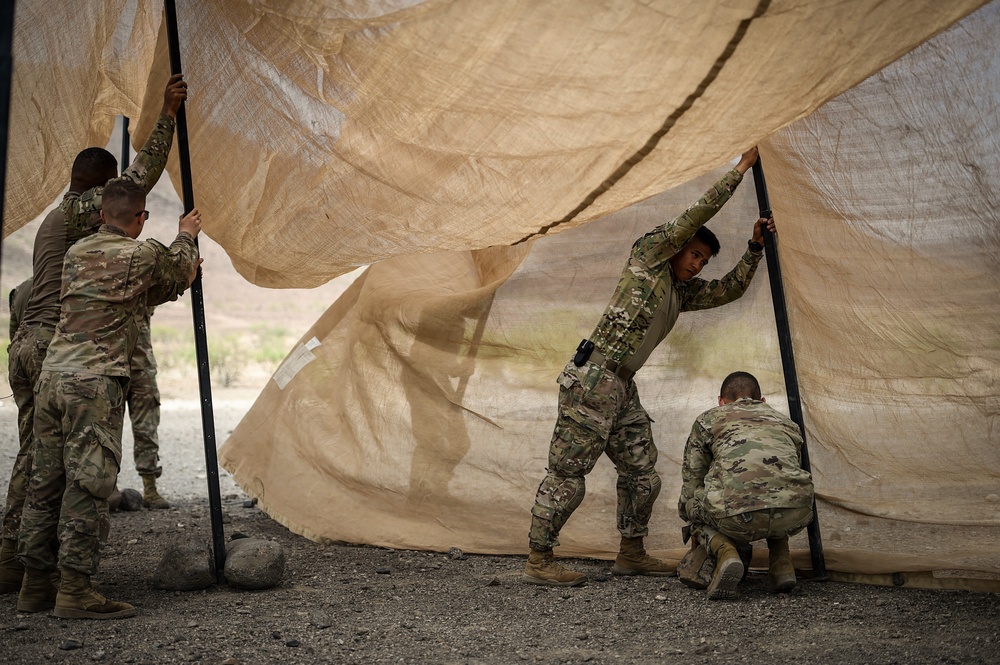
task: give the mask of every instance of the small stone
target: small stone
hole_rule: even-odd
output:
[[[497,577],[493,577],[486,585],[486,586],[491,587],[498,586],[500,585],[500,581]]]
[[[581,633],[576,636],[578,640],[584,641],[589,639],[589,634],[585,633]]]
[[[135,512],[141,510],[142,506],[142,494],[137,490],[130,488],[128,488],[121,491],[121,499],[119,505],[119,510],[129,512]]]
[[[237,608],[235,613],[247,615],[251,614],[251,610],[250,610],[246,608]]]
[[[152,585],[158,589],[172,591],[189,591],[207,588],[216,582],[214,557],[208,543],[191,540],[174,542],[164,553],[153,574]]]
[[[456,547],[453,547],[449,549],[447,556],[451,560],[464,560],[466,557],[464,553],[461,549]]]
[[[386,575],[390,575],[392,573],[391,572],[390,568],[386,567],[378,567],[375,572],[378,574]]]
[[[199,622],[191,620],[187,623],[187,627],[190,628],[194,628],[199,626]]]
[[[887,601],[884,599],[879,599],[875,600],[875,605],[880,607],[886,605]]]
[[[221,665],[241,665],[241,663],[237,658],[230,657],[222,661]]]
[[[285,642],[286,646],[296,648],[300,646],[300,644],[299,640],[295,639],[290,639]]]
[[[106,653],[103,649],[99,649],[91,656],[91,660],[100,661],[104,659],[106,655]]]
[[[14,631],[25,631],[29,629],[29,625],[22,623],[18,623],[20,624],[16,624],[13,628]]]
[[[227,558],[224,572],[227,582],[233,587],[241,589],[265,589],[277,586],[282,580],[285,567],[285,559],[282,547],[279,542],[248,538],[229,541],[227,548]]]
[[[661,594],[658,594],[654,597],[656,601],[666,601],[667,597],[666,596]]]
[[[80,641],[75,639],[66,639],[60,644],[58,648],[65,651],[73,650],[81,648],[84,644]]]
[[[985,501],[992,503],[996,503],[1000,502],[1000,495],[992,493],[985,496]]]
[[[242,503],[243,508],[252,508],[257,505],[259,499],[256,498],[246,500]]]
[[[280,631],[276,630],[273,630],[271,634],[272,639],[281,639],[282,636]]]

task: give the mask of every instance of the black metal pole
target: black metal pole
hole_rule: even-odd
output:
[[[130,122],[128,116],[122,116],[121,158],[120,169],[120,173],[124,173],[130,163],[130,145],[129,126]]]
[[[0,257],[2,257],[2,242],[4,223],[5,194],[10,100],[13,72],[13,52],[14,0],[0,0]]]
[[[790,417],[800,428],[803,440],[801,454],[803,470],[811,471],[806,440],[806,434],[793,351],[778,253],[777,239],[774,234],[765,231],[764,240],[767,266],[783,370]],[[815,498],[812,505],[813,519],[807,528],[814,578],[818,580],[826,580],[827,576]],[[759,156],[757,161],[752,168],[758,203],[761,217],[771,217],[771,211],[764,173]]]
[[[217,577],[221,581],[226,557],[215,433],[214,413],[213,409],[201,271],[199,271],[191,288],[191,296],[200,394],[214,555]],[[184,211],[188,212],[195,208],[186,122],[185,104],[181,103],[176,119],[177,143],[182,183]],[[164,0],[164,8],[166,21],[171,74],[182,73],[175,4],[173,0]]]

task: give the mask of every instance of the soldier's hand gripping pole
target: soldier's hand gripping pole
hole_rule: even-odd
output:
[[[806,433],[792,346],[792,341],[788,319],[776,239],[775,234],[765,230],[764,235],[765,254],[777,330],[790,418],[800,427],[803,440],[801,453],[803,470],[811,471],[806,440]],[[812,504],[813,519],[807,528],[814,579],[827,580],[825,563],[815,498]],[[771,208],[760,158],[759,156],[752,169],[760,217],[771,218]]]
[[[201,272],[200,268],[191,287],[191,296],[205,452],[214,558],[217,579],[221,581],[224,569],[226,555],[220,492],[209,362]],[[189,212],[195,208],[184,102],[182,102],[176,116],[177,144],[182,183],[184,212]],[[171,75],[182,72],[175,4],[174,0],[164,0],[164,7],[170,59]]]

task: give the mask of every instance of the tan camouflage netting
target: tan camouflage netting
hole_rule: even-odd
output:
[[[980,588],[1000,588],[1000,461],[997,420],[1000,410],[999,203],[1000,3],[994,2],[934,37],[983,1],[856,0],[834,4],[755,0],[643,3],[418,1],[240,3],[179,2],[195,190],[209,235],[224,246],[243,275],[262,286],[314,286],[361,265],[373,264],[314,326],[219,453],[223,463],[272,516],[309,537],[406,547],[524,553],[533,494],[542,475],[555,412],[555,375],[603,310],[633,239],[696,200],[725,161],[759,140],[780,233],[783,267],[829,569],[843,577],[905,573],[908,584],[947,585],[951,577],[991,577]],[[159,3],[23,1],[18,6],[6,234],[33,218],[64,187],[73,155],[87,144],[105,145],[116,114],[142,115],[135,135],[148,134],[167,71]],[[686,314],[637,378],[644,404],[654,419],[664,487],[651,524],[650,547],[677,556],[681,541],[675,510],[684,440],[696,414],[713,405],[721,378],[734,368],[754,371],[780,407],[783,385],[764,266],[746,298],[721,310]],[[561,554],[608,556],[615,548],[613,467],[603,461],[588,479],[588,498],[563,530]],[[724,244],[706,276],[721,276],[741,254],[757,211],[750,178],[711,225]],[[67,23],[99,26],[92,41],[60,38]]]

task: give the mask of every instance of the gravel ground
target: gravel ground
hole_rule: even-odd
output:
[[[174,540],[195,537],[210,541],[200,420],[196,402],[167,401],[160,435],[165,470],[160,487],[174,505],[170,510],[114,514],[111,537],[97,579],[107,596],[136,604],[139,616],[119,621],[65,621],[46,615],[17,614],[14,596],[0,596],[0,663],[275,663],[515,663],[519,662],[600,663],[743,663],[975,663],[999,662],[1000,631],[997,621],[1000,597],[995,594],[889,588],[804,580],[792,595],[771,596],[763,592],[763,573],[751,572],[740,600],[716,604],[672,578],[624,578],[609,576],[610,562],[585,560],[570,563],[591,576],[590,584],[571,590],[540,588],[519,582],[523,558],[406,551],[338,544],[317,544],[291,533],[254,507],[244,507],[245,496],[224,471],[221,478],[227,537],[237,533],[276,540],[284,546],[287,564],[285,580],[276,590],[241,592],[219,585],[198,593],[163,592],[152,589],[148,581],[165,547]],[[7,400],[0,409],[0,471],[4,488],[16,447],[14,406]],[[216,395],[216,420],[221,443],[249,406],[248,395]],[[124,469],[120,487],[141,487],[133,469]],[[126,456],[132,446],[126,433]]]

